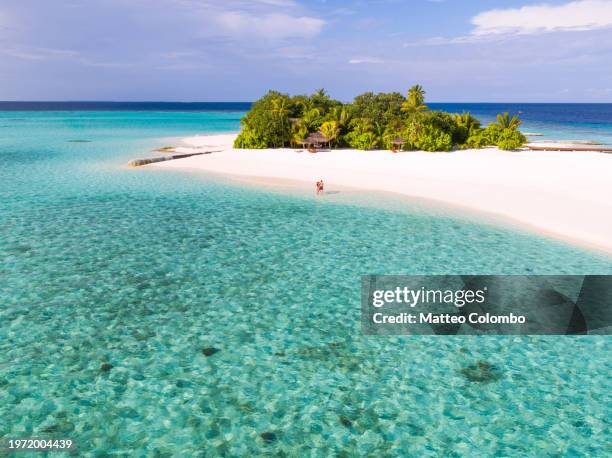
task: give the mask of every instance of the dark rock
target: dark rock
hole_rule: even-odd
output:
[[[475,365],[471,365],[460,370],[460,373],[471,382],[482,383],[486,383],[499,380],[501,376],[499,369],[495,366],[485,361],[478,361]]]
[[[260,434],[260,437],[267,443],[271,443],[276,441],[277,440],[277,436],[276,433],[267,431],[269,432],[264,432]]]
[[[220,351],[220,349],[213,347],[207,347],[202,349],[202,354],[207,357],[211,356]]]
[[[55,423],[44,428],[41,430],[45,433],[57,433],[64,434],[72,432],[76,426],[72,422],[64,421],[65,422]]]
[[[46,427],[42,429],[43,432],[48,433],[52,433],[56,432],[60,429],[60,425],[58,424],[53,424],[51,425]]]
[[[109,372],[113,367],[113,365],[109,363],[103,363],[100,368],[101,371],[104,372]]]
[[[344,416],[340,416],[340,423],[344,426],[348,428],[352,426],[352,421],[348,418]]]

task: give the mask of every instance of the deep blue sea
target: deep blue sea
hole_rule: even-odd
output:
[[[590,140],[612,146],[612,104],[559,104],[545,103],[525,104],[515,103],[510,104],[496,103],[453,103],[447,104],[431,103],[430,107],[451,112],[458,112],[469,111],[477,117],[485,124],[494,121],[496,114],[506,112],[518,115],[523,123],[520,128],[523,132],[541,133],[545,135],[541,137],[535,137],[531,140]]]
[[[246,187],[221,178],[125,166],[130,159],[151,155],[151,150],[190,134],[236,131],[248,104],[0,104],[0,215],[0,437],[69,437],[77,443],[79,456],[416,456],[609,456],[611,404],[610,337],[365,337],[360,330],[360,275],[370,274],[612,274],[611,258],[530,234],[450,215],[419,202],[403,202],[378,208],[356,197],[325,200]],[[486,121],[499,111],[521,111],[527,129],[553,135],[612,142],[612,105],[465,105],[439,106],[454,111],[469,110]],[[491,365],[496,376],[486,380],[471,380],[464,370],[481,362]],[[217,349],[205,357],[203,348]]]

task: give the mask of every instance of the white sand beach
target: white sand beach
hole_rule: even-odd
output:
[[[220,152],[153,164],[148,167],[196,170],[243,177],[257,177],[261,180],[294,180],[313,184],[323,178],[328,189],[338,186],[397,193],[407,196],[431,199],[462,208],[504,218],[513,223],[520,223],[531,230],[612,254],[612,155],[598,152],[501,151],[495,148],[457,151],[448,153],[371,151],[344,150],[324,151],[312,154],[300,149],[239,150],[231,148],[235,134],[186,137],[176,149],[177,153],[216,150]]]

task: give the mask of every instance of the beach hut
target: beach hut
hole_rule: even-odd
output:
[[[403,137],[398,136],[391,141],[391,146],[392,146],[391,150],[395,153],[396,152],[406,143]]]
[[[302,142],[303,146],[308,149],[308,151],[312,152],[316,152],[316,149],[321,147],[328,143],[328,138],[320,132],[315,132],[317,133],[312,133],[307,136]]]

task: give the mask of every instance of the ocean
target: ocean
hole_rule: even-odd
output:
[[[186,135],[236,131],[248,104],[20,104],[0,102],[0,356],[0,437],[70,437],[83,457],[110,454],[165,456],[504,456],[539,455],[598,456],[610,442],[610,337],[365,337],[360,330],[360,276],[367,274],[612,274],[611,257],[524,232],[447,213],[419,202],[400,201],[380,207],[354,199],[332,201],[247,187],[219,177],[126,167],[127,162]],[[523,112],[524,129],[543,133],[552,138],[575,138],[612,143],[612,105],[431,104],[452,111],[469,110],[486,121],[499,111]],[[492,369],[486,380],[469,377],[469,368],[483,364]]]

